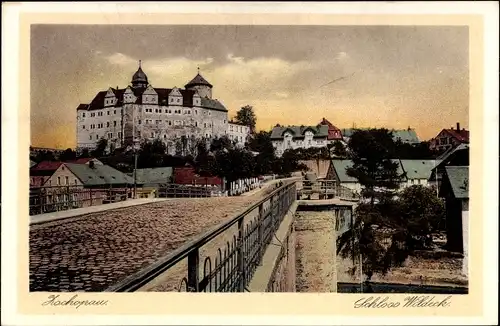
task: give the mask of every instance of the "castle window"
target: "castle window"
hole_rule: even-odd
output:
[[[108,128],[110,125],[109,120],[106,124]],[[109,112],[108,111],[108,113],[109,113]]]
[[[114,114],[116,114],[116,110],[114,110]]]
[[[82,117],[85,117],[85,112],[83,112],[82,115]]]
[[[107,111],[107,115],[110,115],[110,111]]]
[[[85,129],[85,125],[82,125],[82,129]]]
[[[168,125],[171,126],[172,125],[172,121],[168,121]]]
[[[118,132],[118,138],[121,139],[122,137],[122,133],[120,132]]]
[[[108,139],[111,139],[113,134],[112,133],[108,133]]]
[[[115,128],[117,126],[117,122],[115,121],[113,121]]]
[[[165,135],[164,133],[163,138],[166,139],[166,134]]]
[[[198,114],[198,110],[195,110],[195,114],[197,115]]]
[[[154,132],[151,133],[151,138],[154,138],[155,134],[154,136]]]
[[[141,124],[143,122],[140,120],[138,120],[138,124]]]

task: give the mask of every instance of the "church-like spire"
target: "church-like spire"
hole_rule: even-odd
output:
[[[139,60],[139,65],[138,69],[134,75],[133,75],[131,83],[134,88],[146,88],[148,84],[148,80],[147,75],[143,72],[142,67],[142,60]]]

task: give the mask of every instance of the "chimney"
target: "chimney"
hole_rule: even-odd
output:
[[[456,127],[457,131],[460,131],[460,124],[461,123],[457,122]]]
[[[89,166],[92,170],[93,169],[95,168],[94,161],[89,161]]]

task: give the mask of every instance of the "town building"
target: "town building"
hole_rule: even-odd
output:
[[[435,137],[431,140],[429,146],[431,150],[441,151],[445,151],[456,147],[462,144],[469,144],[469,131],[464,128],[460,129],[460,123],[456,123],[456,130],[452,127],[449,129],[444,129]]]
[[[330,142],[339,141],[343,142],[343,138],[341,130],[335,126],[330,122],[327,119],[323,118],[320,123],[320,125],[324,125],[328,126],[328,133],[327,140]]]
[[[228,123],[228,110],[219,100],[212,97],[213,86],[199,73],[182,88],[177,87],[169,88],[158,88],[151,85],[139,61],[139,68],[132,77],[131,84],[125,88],[118,87],[99,92],[89,104],[80,104],[77,108],[77,147],[82,148],[95,148],[100,139],[107,139],[109,148],[129,148],[138,143],[147,140],[159,139],[166,143],[168,154],[179,154],[180,147],[196,148],[195,144],[184,144],[180,146],[180,142],[193,142],[203,139],[211,139],[229,134],[241,144],[245,142],[249,129],[238,128],[235,132],[235,124]]]
[[[415,129],[408,127],[407,129],[399,130],[394,129],[388,130],[392,132],[393,139],[395,142],[398,141],[405,143],[415,145],[421,143],[416,133]],[[341,130],[344,140],[347,144],[352,134],[357,130],[369,130],[369,128],[349,128]]]
[[[91,164],[102,165],[103,163],[98,160],[94,158],[81,158],[79,159],[65,162],[57,161],[43,161],[35,165],[30,168],[30,187],[55,186],[59,185],[55,181],[53,185],[51,180],[49,183],[49,180],[54,173],[60,168],[63,163],[82,164]],[[63,185],[69,185],[68,183]],[[65,180],[63,178],[63,183]]]
[[[231,120],[228,124],[228,129],[227,134],[228,138],[234,142],[238,147],[244,147],[247,141],[250,134],[250,127],[233,121]]]
[[[436,187],[436,192],[439,193],[440,186],[447,166],[469,166],[469,144],[464,143],[454,148],[451,148],[436,158],[436,165],[431,171],[428,181],[430,185]]]
[[[405,174],[406,179],[406,186],[418,185],[427,186],[429,185],[429,179],[431,175],[432,171],[437,165],[436,160],[429,160],[407,159],[400,160],[402,168]]]
[[[324,180],[333,180],[333,168],[331,160],[318,159],[316,160],[302,160],[297,163],[302,164],[307,167],[307,172],[312,173],[316,176],[317,179]]]
[[[277,125],[272,129],[271,136],[271,140],[277,156],[281,156],[287,149],[296,149],[301,148],[305,149],[310,148],[318,148],[325,147],[328,143],[328,132],[329,128],[327,125],[309,126],[281,126]]]
[[[469,201],[469,166],[446,166],[443,178],[442,186],[439,191],[439,197],[445,198],[446,215],[447,249],[451,251],[461,252],[466,253],[468,242],[468,223]]]

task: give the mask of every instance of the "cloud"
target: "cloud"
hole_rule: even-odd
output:
[[[134,63],[138,65],[138,60],[136,60],[124,54],[120,53],[114,53],[114,54],[106,56],[105,59],[110,63],[116,65],[123,66],[127,66]]]

